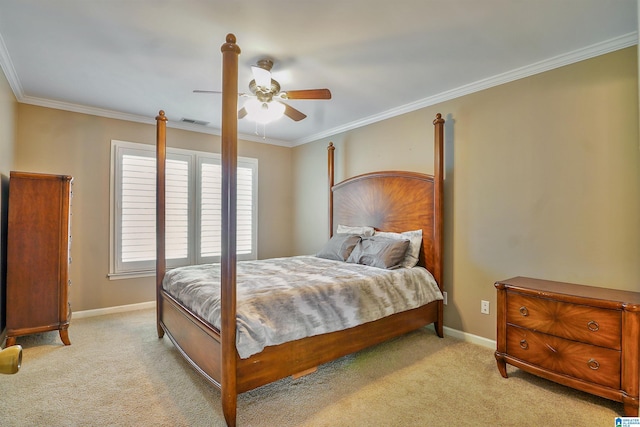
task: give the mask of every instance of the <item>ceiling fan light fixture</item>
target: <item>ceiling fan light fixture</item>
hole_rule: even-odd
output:
[[[246,101],[243,108],[247,111],[246,119],[262,124],[266,124],[277,120],[283,116],[285,111],[285,105],[279,102],[262,102],[255,98],[251,98]]]
[[[255,81],[257,85],[267,91],[271,86],[271,74],[269,70],[256,66],[252,66],[252,73],[254,77]]]

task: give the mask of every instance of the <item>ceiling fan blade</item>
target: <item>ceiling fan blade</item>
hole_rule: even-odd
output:
[[[284,92],[282,98],[285,99],[331,99],[331,93],[329,89],[311,89],[307,90],[293,90]]]
[[[248,114],[247,110],[243,107],[238,112],[238,119],[242,119],[243,118]]]
[[[303,113],[296,109],[284,103],[282,103],[285,107],[284,115],[288,116],[290,118],[295,121],[299,121],[305,119],[307,116]]]
[[[251,66],[253,76],[257,86],[260,86],[264,88],[271,88],[271,75],[270,71],[260,67],[256,66]]]

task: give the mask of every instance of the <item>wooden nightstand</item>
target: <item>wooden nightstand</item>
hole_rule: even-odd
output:
[[[495,282],[497,290],[497,350],[495,354],[499,371],[507,379],[506,363],[528,372],[570,387],[623,403],[625,416],[638,416],[639,403],[640,293],[616,290],[521,277]]]

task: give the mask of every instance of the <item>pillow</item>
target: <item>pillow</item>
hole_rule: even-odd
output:
[[[409,268],[414,267],[419,262],[420,249],[422,242],[422,229],[413,231],[409,231],[401,233],[385,232],[376,232],[374,236],[397,239],[407,239],[410,241],[409,248],[406,253],[403,262],[401,263],[402,267]]]
[[[362,238],[357,244],[349,256],[347,262],[360,264],[387,269],[392,269],[400,267],[409,246],[409,240],[380,237],[375,236]]]
[[[316,255],[318,257],[332,260],[345,261],[350,255],[352,251],[361,238],[357,235],[341,234],[334,234],[331,238]]]
[[[375,231],[373,227],[367,226],[349,226],[338,224],[336,233],[341,234],[354,234],[368,237],[374,235]]]

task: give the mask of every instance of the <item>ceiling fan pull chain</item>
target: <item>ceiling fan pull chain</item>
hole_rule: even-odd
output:
[[[259,136],[259,126],[261,123],[263,128],[262,131],[262,139],[265,140],[266,140],[266,123],[263,123],[255,122],[255,130],[254,134],[257,136]]]

